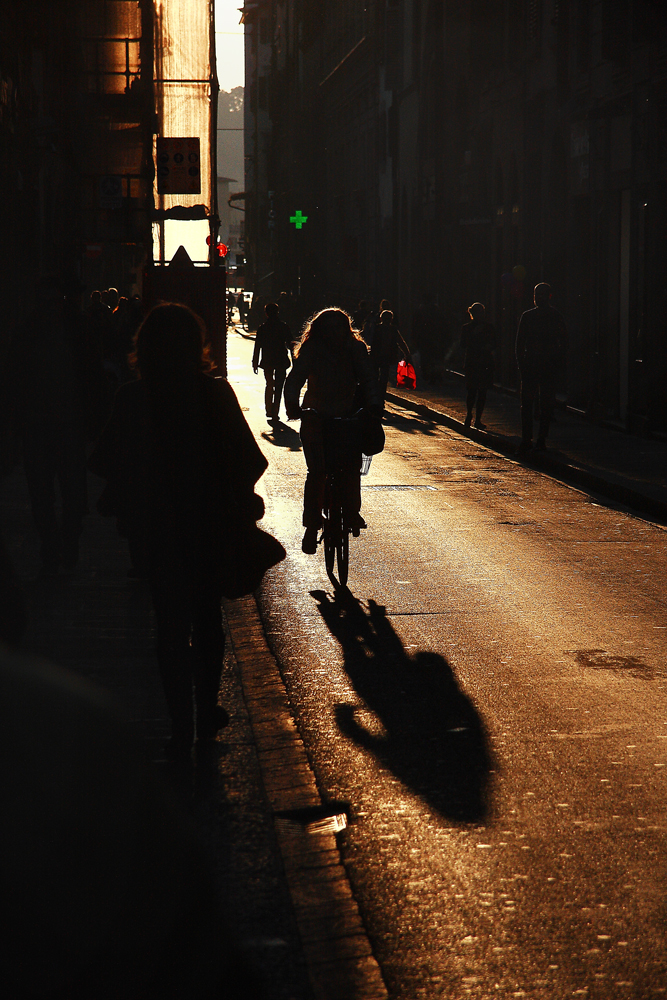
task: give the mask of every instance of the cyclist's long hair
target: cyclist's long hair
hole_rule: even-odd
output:
[[[352,318],[345,310],[338,308],[327,308],[318,312],[308,320],[303,334],[295,351],[295,358],[299,354],[304,345],[309,342],[315,343],[320,342],[342,347],[357,340],[366,345],[363,336],[352,328]]]

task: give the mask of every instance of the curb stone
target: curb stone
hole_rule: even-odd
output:
[[[335,830],[339,828],[334,808],[328,810],[322,800],[302,741],[293,718],[284,684],[276,661],[267,644],[255,596],[251,595],[236,601],[224,601],[223,605],[254,735],[265,791],[274,815],[274,824],[315,1000],[386,1000],[388,993],[362,921],[335,838]]]

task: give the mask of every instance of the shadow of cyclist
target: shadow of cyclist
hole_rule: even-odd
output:
[[[347,672],[358,694],[382,724],[386,735],[378,736],[369,732],[356,718],[356,706],[347,704],[336,705],[336,718],[341,731],[363,748],[373,754],[403,782],[420,795],[443,816],[459,822],[482,822],[489,813],[491,753],[482,720],[471,701],[460,688],[451,667],[442,656],[425,650],[409,657],[387,617],[385,609],[369,599],[368,612],[348,590],[333,600],[324,591],[311,591],[326,624],[342,647]]]

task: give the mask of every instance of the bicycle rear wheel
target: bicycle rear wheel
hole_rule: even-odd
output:
[[[338,575],[338,579],[341,587],[345,587],[348,579],[349,559],[349,533],[344,522],[341,510],[340,515],[340,520],[339,535],[336,546]]]
[[[335,503],[330,506],[325,518],[323,534],[323,543],[326,569],[330,580],[336,586],[345,587],[347,583],[349,564],[349,534],[344,521],[343,511],[340,503]],[[337,563],[337,579],[334,573],[334,567]]]
[[[336,552],[336,526],[329,511],[325,520],[323,531],[323,544],[325,560],[325,565],[329,578],[335,582],[333,575]]]

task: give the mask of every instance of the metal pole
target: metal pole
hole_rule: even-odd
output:
[[[217,251],[217,242],[220,223],[219,215],[217,177],[217,133],[219,84],[217,74],[217,65],[215,41],[215,5],[214,0],[209,0],[210,103],[210,162],[211,184],[210,229],[209,264],[215,267],[219,266],[220,260]]]

